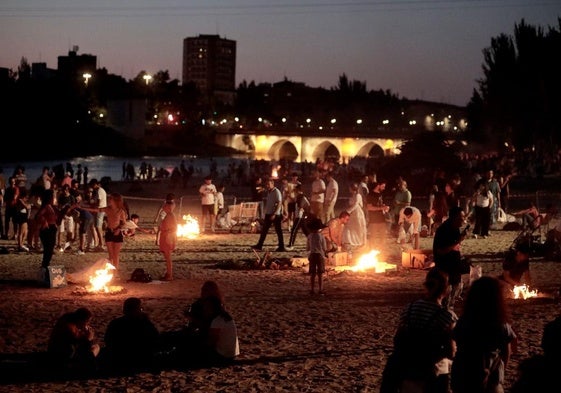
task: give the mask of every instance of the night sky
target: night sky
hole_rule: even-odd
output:
[[[325,0],[233,0],[223,1],[201,0],[163,0],[159,1],[139,0],[1,0],[0,5],[0,66],[16,70],[23,56],[30,62],[46,62],[48,68],[57,69],[57,56],[66,55],[75,45],[79,47],[78,54],[92,54],[98,57],[98,66],[129,79],[144,71],[151,73],[167,69],[172,79],[181,79],[183,38],[213,33],[237,42],[236,85],[243,81],[278,82],[285,78],[314,87],[334,88],[343,72],[351,80],[365,82],[368,90],[390,90],[401,97],[464,105],[468,103],[477,80],[482,78],[483,49],[491,45],[491,39],[501,34],[513,35],[515,25],[523,19],[529,24],[547,29],[552,26],[559,30],[558,18],[561,14],[561,0],[477,0],[465,1],[443,0],[406,1],[402,0],[371,1]]]

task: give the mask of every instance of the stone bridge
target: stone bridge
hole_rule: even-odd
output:
[[[395,155],[400,153],[400,148],[407,139],[393,139],[377,137],[372,138],[360,137],[340,137],[328,135],[322,136],[282,135],[277,135],[258,133],[246,133],[217,133],[215,140],[218,144],[253,154],[256,159],[274,160],[287,159],[297,162],[314,162],[328,158],[340,161],[347,162],[354,157],[379,157]]]

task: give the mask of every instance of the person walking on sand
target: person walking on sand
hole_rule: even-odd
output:
[[[177,243],[177,221],[173,212],[175,208],[175,202],[172,200],[168,200],[164,205],[165,216],[159,227],[160,236],[159,237],[159,250],[163,253],[166,264],[166,271],[162,279],[164,281],[173,281],[173,270],[172,255]]]
[[[323,287],[323,275],[325,272],[325,262],[328,250],[327,249],[327,243],[325,238],[321,231],[325,226],[320,218],[313,218],[308,225],[310,232],[307,237],[307,246],[309,266],[310,282],[310,294],[315,294],[315,280],[317,276],[319,294],[324,295],[325,293]]]
[[[267,193],[264,211],[265,212],[264,223],[262,227],[258,243],[251,248],[260,251],[262,248],[266,237],[271,226],[274,225],[274,226],[278,241],[277,252],[283,252],[287,251],[284,246],[284,242],[282,230],[282,221],[283,217],[282,204],[282,195],[279,189],[275,187],[274,179],[269,179],[266,183],[267,189]]]

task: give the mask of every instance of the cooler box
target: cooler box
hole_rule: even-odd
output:
[[[428,249],[410,249],[412,250],[402,251],[402,267],[406,268],[425,269],[432,267],[434,264],[432,260],[432,250]]]
[[[347,266],[349,262],[348,259],[348,253],[346,252],[335,252],[327,254],[330,256],[326,259],[326,264],[329,266]]]

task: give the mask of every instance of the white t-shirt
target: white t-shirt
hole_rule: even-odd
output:
[[[215,201],[215,195],[217,191],[217,190],[214,184],[210,183],[209,184],[205,183],[200,187],[199,192],[201,196],[201,204],[204,205],[214,205]]]
[[[234,320],[226,321],[223,317],[219,315],[211,321],[210,329],[219,329],[220,333],[217,340],[215,349],[217,353],[227,358],[233,358],[239,355],[239,343],[237,333],[237,329]]]

